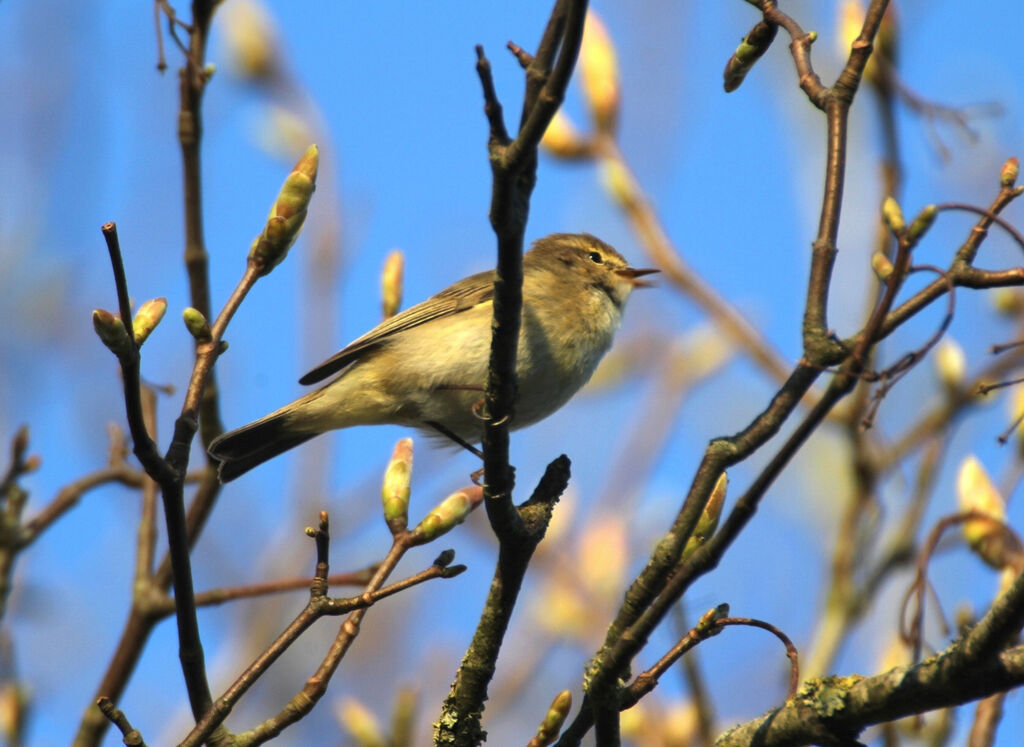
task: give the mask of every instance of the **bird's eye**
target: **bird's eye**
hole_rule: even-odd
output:
[[[588,256],[595,263],[599,264],[603,263],[603,258],[601,254],[596,251],[591,251]]]

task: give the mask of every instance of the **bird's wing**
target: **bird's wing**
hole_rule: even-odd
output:
[[[433,320],[461,312],[493,299],[494,271],[487,271],[466,278],[445,289],[433,297],[386,320],[307,373],[299,380],[300,384],[307,385],[317,383],[348,366],[362,354],[381,343],[391,336]]]

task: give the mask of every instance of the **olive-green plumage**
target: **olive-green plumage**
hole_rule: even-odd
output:
[[[222,435],[211,444],[210,453],[219,460],[221,481],[229,481],[276,455],[326,431],[359,425],[397,424],[451,434],[469,444],[481,441],[481,423],[473,408],[483,395],[490,353],[494,270],[467,277],[423,302],[387,320],[299,379],[301,384],[313,384],[337,374],[327,385],[248,425]],[[634,287],[645,285],[639,278],[655,270],[633,270],[613,248],[589,234],[553,234],[537,241],[523,259],[523,307],[517,359],[518,397],[511,427],[520,428],[543,419],[562,406],[587,381],[610,346],[625,303]]]

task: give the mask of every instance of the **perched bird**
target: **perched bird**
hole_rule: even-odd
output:
[[[495,271],[488,271],[465,278],[427,300],[383,322],[299,379],[301,384],[314,384],[338,373],[329,383],[256,421],[216,438],[209,453],[220,462],[219,477],[225,483],[271,458],[326,431],[360,425],[387,424],[406,425],[445,436],[471,450],[482,439],[482,424],[476,407],[483,397],[490,355]],[[553,234],[537,240],[523,258],[523,303],[517,359],[518,395],[510,428],[520,428],[541,420],[560,408],[586,383],[610,346],[627,298],[635,287],[649,285],[640,278],[658,270],[632,268],[611,246],[588,234]]]

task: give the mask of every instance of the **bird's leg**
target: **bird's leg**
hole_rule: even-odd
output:
[[[446,427],[435,421],[426,421],[426,424],[432,427],[440,433],[482,460],[484,457],[483,453],[477,448],[461,438]]]

